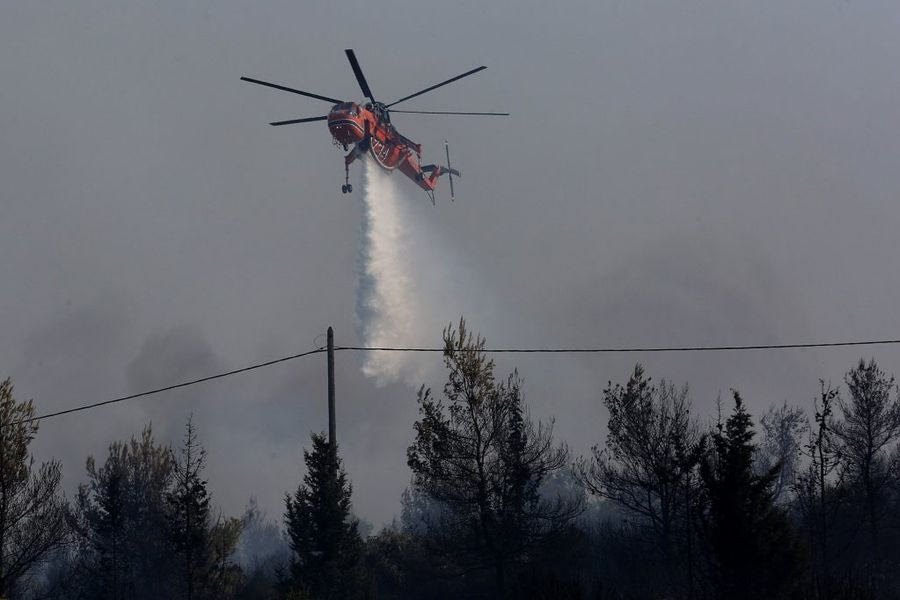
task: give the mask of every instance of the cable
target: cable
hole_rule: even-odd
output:
[[[9,425],[17,425],[86,410],[168,391],[234,375],[288,361],[315,354],[325,352],[326,348],[317,348],[313,350],[256,364],[238,369],[172,385],[95,403],[71,408],[10,423]]]
[[[900,339],[833,342],[753,345],[710,346],[640,347],[572,348],[509,348],[483,349],[482,352],[494,354],[499,353],[536,354],[639,353],[720,351],[736,351],[798,349],[900,344]],[[7,425],[17,425],[56,417],[164,392],[230,376],[327,351],[326,347],[317,347],[316,349],[189,381],[95,403],[79,406],[10,423]],[[335,346],[335,351],[442,353],[445,349],[434,347],[381,347],[359,346]]]
[[[482,349],[486,353],[539,353],[543,354],[552,353],[566,354],[579,353],[651,353],[674,352],[709,351],[732,351],[818,348],[875,345],[893,345],[900,344],[900,339],[834,342],[779,344],[754,345],[705,346],[645,347],[570,348],[514,348]],[[443,352],[444,348],[426,347],[378,347],[356,346],[339,346],[334,350],[409,352]]]

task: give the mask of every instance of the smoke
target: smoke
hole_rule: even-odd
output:
[[[485,286],[476,284],[474,274],[464,266],[457,251],[444,241],[434,216],[439,214],[424,197],[411,198],[397,187],[407,182],[398,175],[390,175],[367,159],[364,166],[364,190],[360,196],[362,214],[357,265],[358,279],[356,310],[358,336],[366,346],[438,346],[440,331],[464,314],[468,320],[485,323],[492,304]],[[362,369],[365,375],[375,378],[377,385],[400,381],[417,386],[440,361],[432,354],[385,352],[366,353]]]

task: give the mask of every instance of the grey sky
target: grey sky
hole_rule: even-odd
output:
[[[339,194],[343,164],[322,123],[271,129],[267,121],[325,114],[328,104],[242,83],[242,74],[339,97],[361,99],[342,49],[355,48],[376,97],[394,99],[483,63],[489,70],[406,104],[409,109],[509,110],[508,120],[397,115],[397,128],[425,146],[425,160],[438,160],[446,138],[463,176],[456,203],[423,204],[424,219],[476,281],[445,301],[446,321],[457,319],[464,299],[490,297],[498,305],[490,322],[472,322],[496,346],[762,343],[898,336],[900,329],[897,235],[900,174],[900,7],[894,2],[628,2],[98,2],[7,2],[0,7],[0,322],[0,372],[13,376],[18,392],[46,412],[308,349],[330,323],[342,343],[353,342],[358,210],[356,199]],[[83,478],[84,458],[152,421],[162,437],[176,439],[191,410],[210,452],[209,477],[223,509],[235,514],[253,493],[276,516],[283,493],[301,477],[300,452],[311,430],[325,429],[323,361],[316,357],[161,397],[45,422],[35,445],[39,458],[60,457],[70,489]],[[581,453],[604,434],[598,394],[608,379],[622,380],[637,359],[654,375],[691,383],[695,405],[708,415],[718,393],[737,387],[756,410],[783,400],[808,404],[820,377],[837,381],[860,355],[854,350],[645,356],[525,357],[498,360],[501,370],[519,366],[536,416],[557,415],[557,433]],[[377,522],[391,519],[408,476],[404,450],[411,440],[415,390],[402,384],[377,387],[360,373],[359,356],[341,354],[338,366],[340,436],[359,514]],[[893,373],[900,357],[895,348],[866,349]]]

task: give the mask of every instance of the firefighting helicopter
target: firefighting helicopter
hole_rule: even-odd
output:
[[[377,101],[368,84],[353,50],[347,48],[345,52],[363,94],[369,100],[364,104],[358,104],[300,90],[248,77],[240,77],[244,81],[332,103],[332,109],[328,115],[271,122],[271,126],[278,126],[319,121],[326,121],[334,143],[347,151],[352,145],[352,149],[345,157],[345,183],[341,186],[342,193],[351,193],[353,188],[349,181],[349,167],[357,159],[363,157],[368,152],[380,167],[390,172],[397,168],[425,191],[434,203],[434,192],[440,175],[448,175],[451,191],[451,199],[454,199],[453,176],[460,177],[460,172],[450,166],[449,145],[445,142],[447,166],[431,164],[421,165],[421,145],[400,134],[391,123],[391,113],[457,115],[476,116],[508,116],[510,113],[486,112],[463,112],[398,110],[391,107],[486,69],[481,66],[387,104]]]

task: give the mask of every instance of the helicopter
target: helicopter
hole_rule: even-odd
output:
[[[328,102],[333,105],[328,115],[271,122],[272,127],[320,121],[326,121],[334,143],[349,152],[344,158],[345,168],[345,181],[341,188],[342,193],[351,193],[353,189],[349,181],[349,169],[351,164],[368,153],[381,168],[389,172],[398,169],[427,193],[433,203],[439,177],[447,174],[450,184],[451,200],[455,197],[453,186],[453,176],[460,177],[460,172],[450,166],[449,145],[445,140],[446,166],[433,164],[421,165],[422,146],[399,133],[391,122],[391,113],[440,115],[489,116],[508,116],[510,113],[490,112],[462,112],[407,110],[399,110],[391,107],[486,69],[481,66],[389,103],[383,103],[376,100],[353,50],[347,48],[345,52],[363,95],[369,100],[363,104],[341,100],[245,76],[239,78],[244,81]]]

